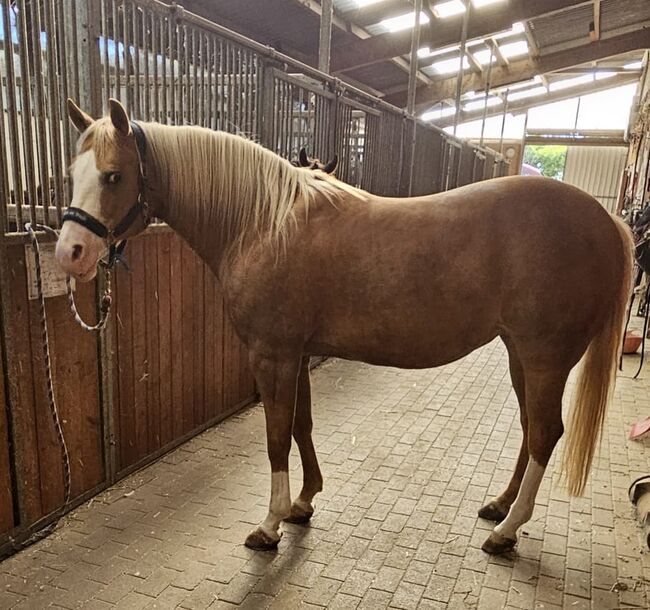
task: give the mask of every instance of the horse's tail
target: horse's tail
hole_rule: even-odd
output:
[[[631,293],[634,264],[633,253],[633,240],[628,226],[618,218],[613,217],[621,238],[623,259],[616,301],[604,325],[588,346],[577,381],[564,449],[562,468],[568,490],[571,495],[577,496],[582,495],[590,470],[596,446],[601,434],[606,410],[614,388],[617,365],[622,345],[623,333],[627,307]]]

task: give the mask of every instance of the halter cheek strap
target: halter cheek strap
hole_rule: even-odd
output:
[[[109,229],[106,225],[89,213],[80,208],[69,206],[63,215],[63,222],[70,221],[78,223],[102,239],[107,240],[109,247],[109,257],[107,267],[112,267],[119,258],[126,245],[126,240],[119,241],[120,236],[127,232],[138,217],[142,216],[146,225],[149,223],[148,207],[144,197],[146,182],[146,177],[144,169],[144,164],[146,152],[146,137],[141,125],[131,120],[130,125],[136,141],[139,160],[139,173],[138,177],[139,189],[137,200],[131,207],[125,216],[113,229]]]

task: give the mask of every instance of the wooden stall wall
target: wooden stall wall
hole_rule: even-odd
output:
[[[167,228],[154,227],[144,235],[129,241],[128,256],[131,272],[121,269],[116,274],[115,368],[113,390],[113,431],[118,475],[153,458],[189,436],[225,417],[255,398],[255,384],[248,367],[247,352],[237,337],[224,309],[223,297],[213,274],[183,240]]]
[[[9,440],[8,421],[7,417],[8,409],[6,398],[4,368],[3,360],[4,356],[4,347],[1,335],[0,337],[0,536],[10,531],[14,526],[12,478],[9,447]]]
[[[6,246],[6,260],[5,280],[11,302],[5,303],[4,312],[8,390],[10,405],[13,451],[15,457],[20,524],[30,524],[58,509],[63,503],[63,484],[61,455],[52,423],[47,392],[38,301],[28,299],[25,245]],[[73,501],[101,485],[105,481],[99,387],[98,347],[96,335],[80,330],[71,314],[66,295],[46,299],[46,306],[55,397],[70,455]],[[90,321],[94,317],[96,300],[94,283],[78,286],[76,294],[79,311]]]

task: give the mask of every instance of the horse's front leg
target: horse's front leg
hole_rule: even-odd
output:
[[[269,550],[276,547],[280,539],[279,526],[282,520],[290,515],[291,506],[288,464],[296,400],[297,382],[300,363],[300,356],[261,353],[253,349],[250,355],[250,364],[258,385],[264,407],[267,435],[267,449],[272,469],[271,496],[268,515],[258,528],[247,537],[245,544],[250,548],[258,550]]]
[[[311,389],[309,365],[310,357],[306,356],[302,361],[298,382],[297,401],[294,424],[293,434],[300,451],[303,473],[303,486],[299,496],[292,505],[290,516],[284,520],[288,522],[301,524],[309,521],[313,513],[312,501],[314,496],[322,490],[323,480],[312,439]]]

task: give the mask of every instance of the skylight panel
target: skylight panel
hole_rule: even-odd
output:
[[[489,49],[478,51],[473,53],[473,57],[482,65],[486,65],[492,62],[496,61],[496,57],[493,52]]]
[[[629,70],[637,70],[642,69],[643,65],[643,63],[640,59],[639,61],[632,62],[624,65],[624,69]]]
[[[444,19],[450,17],[461,14],[465,13],[465,7],[463,3],[459,0],[449,0],[449,1],[440,3],[433,6],[433,10],[437,17]]]
[[[415,24],[415,11],[402,15],[381,21],[380,25],[392,32],[398,32],[409,28],[413,28]],[[429,22],[428,16],[424,12],[420,12],[420,24],[425,24]]]
[[[516,42],[508,43],[499,46],[499,49],[504,57],[509,58],[519,57],[520,56],[529,54],[529,49],[527,41],[518,41]]]
[[[439,74],[448,74],[458,72],[460,62],[458,57],[450,59],[435,62],[430,66]],[[469,69],[469,63],[467,57],[463,57],[463,69]]]
[[[510,30],[503,31],[496,34],[492,35],[492,38],[499,40],[505,38],[510,37],[517,34],[524,33],[526,28],[522,22],[515,22],[512,26]]]
[[[607,71],[603,72],[597,72],[594,74],[595,78],[595,80],[601,80],[613,77],[617,75],[617,72],[613,71]]]
[[[485,108],[486,103],[484,98],[482,99],[470,102],[464,105],[463,110],[467,111],[471,111]],[[491,107],[498,106],[504,102],[498,97],[494,96],[492,97],[488,97],[487,102],[487,107]]]
[[[472,0],[472,4],[474,7],[478,9],[487,6],[495,4],[504,2],[504,0]]]
[[[357,5],[361,8],[383,1],[384,0],[355,0]]]
[[[580,76],[568,79],[553,82],[549,84],[549,90],[554,91],[561,90],[592,82],[595,76],[591,73]]]
[[[547,93],[547,88],[543,86],[539,86],[534,88],[515,92],[508,95],[509,101],[514,101],[527,98],[545,94]]]
[[[422,114],[420,118],[425,121],[435,120],[454,115],[456,111],[454,107],[446,106],[447,107],[433,109],[426,112]]]

